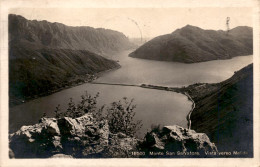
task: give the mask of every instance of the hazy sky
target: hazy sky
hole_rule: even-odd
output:
[[[58,22],[73,26],[89,26],[97,28],[100,27],[116,30],[122,32],[129,37],[141,37],[141,33],[143,37],[153,37],[169,33],[188,24],[200,27],[204,29],[209,29],[220,30],[218,29],[226,30],[226,18],[230,16],[230,28],[233,28],[237,26],[252,26],[252,8],[212,8],[206,7],[208,8],[115,8],[117,9],[109,8],[95,8],[97,9],[89,8],[74,9],[66,8],[47,8],[43,9],[35,8],[28,8],[10,9],[9,13],[18,14],[23,16],[28,19],[45,20],[52,22]]]

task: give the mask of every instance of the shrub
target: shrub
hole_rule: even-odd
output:
[[[151,132],[153,132],[157,134],[161,133],[162,131],[162,126],[159,124],[152,124],[151,127]]]
[[[142,127],[141,121],[140,120],[136,121],[134,119],[135,114],[136,114],[134,110],[136,107],[136,105],[133,105],[133,98],[129,103],[126,97],[124,97],[123,100],[123,102],[119,101],[117,102],[113,102],[111,105],[111,107],[107,108],[107,114],[106,119],[108,120],[109,124],[110,131],[113,133],[116,133],[121,132],[127,135],[132,136]]]
[[[98,93],[94,96],[95,97],[91,96],[86,90],[85,95],[82,95],[81,98],[80,102],[76,105],[72,98],[70,98],[70,100],[68,104],[68,107],[65,112],[60,112],[60,105],[57,106],[54,112],[55,112],[55,116],[58,120],[58,118],[67,117],[76,118],[82,116],[87,113],[92,113],[96,111],[97,109],[97,98],[99,97],[99,93]]]
[[[67,117],[76,118],[82,116],[87,113],[92,113],[95,118],[99,121],[104,119],[108,120],[109,128],[110,132],[112,133],[116,133],[121,132],[127,135],[132,136],[142,127],[141,121],[140,120],[136,121],[134,120],[135,114],[136,114],[134,110],[137,106],[132,104],[134,100],[132,99],[131,98],[130,103],[125,96],[122,101],[115,102],[111,103],[111,106],[110,106],[105,109],[105,105],[104,104],[101,108],[97,108],[97,98],[99,97],[99,93],[98,92],[95,96],[91,96],[86,90],[85,95],[81,95],[81,99],[77,106],[71,97],[70,100],[68,104],[68,107],[65,112],[61,112],[60,105],[57,106],[54,112],[55,112],[55,117],[58,119],[63,117]]]

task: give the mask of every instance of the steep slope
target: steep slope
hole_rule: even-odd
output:
[[[52,93],[56,91],[76,84],[91,81],[96,77],[92,75],[99,72],[120,67],[118,63],[103,57],[95,53],[106,53],[119,51],[131,46],[127,38],[121,33],[115,31],[102,29],[96,29],[89,27],[69,27],[59,23],[50,23],[46,21],[30,21],[20,16],[13,15],[9,15],[9,96],[11,106],[32,98]]]
[[[131,48],[133,45],[123,33],[107,29],[87,27],[75,27],[67,26],[63,24],[59,23],[52,23],[45,21],[28,20],[21,16],[17,15],[9,14],[9,39],[11,44],[15,44],[24,45],[27,47],[39,49],[45,47],[57,49],[87,50],[103,56],[109,56],[113,52],[115,52]]]
[[[244,26],[245,27],[238,27],[231,29],[228,33],[224,31],[204,30],[200,28],[188,25],[169,34],[159,36],[149,41],[130,54],[128,56],[139,58],[158,60],[165,61],[174,61],[188,63],[207,61],[219,59],[226,59],[231,58],[236,56],[249,55],[253,54],[253,41],[252,28]]]
[[[219,151],[244,151],[247,153],[243,153],[239,156],[248,157],[253,157],[253,66],[252,64],[237,72],[229,79],[217,84],[198,84],[189,86],[186,91],[187,91],[195,102],[196,106],[191,115],[191,122],[192,120],[191,128],[198,132],[202,132],[207,134],[213,143],[214,142],[217,146]]]
[[[35,96],[48,94],[53,92],[80,82],[86,82],[92,80],[91,76],[96,73],[102,71],[110,69],[120,67],[115,61],[109,60],[93,53],[83,50],[55,49],[46,49],[46,48],[37,50],[29,49],[18,47],[11,47],[9,54],[9,91],[10,101],[11,105],[28,98],[32,98]]]

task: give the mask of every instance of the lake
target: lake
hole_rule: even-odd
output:
[[[141,84],[143,83],[156,85],[177,87],[186,86],[196,83],[215,83],[220,82],[229,78],[234,74],[234,71],[237,71],[249,64],[252,63],[253,56],[240,56],[225,60],[217,60],[205,62],[189,64],[180,63],[176,62],[170,62],[150,60],[144,59],[133,58],[126,56],[132,51],[126,51],[120,54],[122,55],[117,55],[119,62],[122,66],[122,68],[105,73],[106,74],[95,81],[97,82],[118,83],[137,84]]]
[[[134,98],[134,102],[137,106],[136,111],[136,120],[142,120],[143,125],[142,129],[138,132],[138,137],[143,137],[145,133],[150,129],[151,125],[174,125],[176,124],[185,127],[187,127],[186,117],[191,108],[191,103],[186,96],[178,93],[158,90],[127,86],[106,85],[86,83],[86,84],[81,85],[58,92],[51,95],[39,98],[11,108],[9,114],[9,128],[10,132],[16,131],[23,125],[29,125],[37,123],[40,117],[45,113],[49,116],[53,116],[55,108],[59,103],[61,105],[61,109],[65,109],[71,96],[75,101],[79,101],[80,97],[86,90],[93,95],[100,91],[100,96],[98,99],[98,105],[101,106],[105,103],[108,107],[113,101],[117,101],[125,97]],[[148,84],[179,87],[189,85],[194,83],[203,82],[209,83],[220,82],[232,76],[235,70],[236,71],[253,62],[252,61],[252,56],[242,56],[227,60],[220,60],[191,64],[187,64],[172,62],[167,62],[147,60],[128,57],[129,51],[125,51],[115,56],[121,65],[120,69],[110,71],[104,74],[94,82],[118,83],[129,84]]]

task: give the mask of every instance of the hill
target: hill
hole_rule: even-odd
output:
[[[188,25],[177,30],[172,33],[156,37],[144,44],[129,55],[131,57],[164,61],[174,61],[178,62],[191,63],[207,61],[221,59],[228,59],[236,56],[251,55],[253,54],[253,33],[251,27],[242,26],[232,29],[228,32],[224,31],[204,30],[198,27]]]
[[[53,91],[67,87],[80,82],[90,81],[92,75],[98,72],[118,67],[120,66],[117,63],[90,52],[83,50],[55,49],[45,49],[33,50],[24,48],[12,47],[9,53],[9,91],[10,101],[15,103],[15,99],[19,99],[24,100],[32,97],[51,93]]]
[[[253,65],[251,64],[237,72],[229,79],[217,84],[196,84],[188,87],[183,91],[187,91],[195,102],[196,106],[192,112],[191,117],[191,128],[198,132],[206,133],[213,143],[214,142],[217,146],[219,151],[233,152],[234,151],[243,151],[247,152],[238,156],[247,157],[253,157]]]

